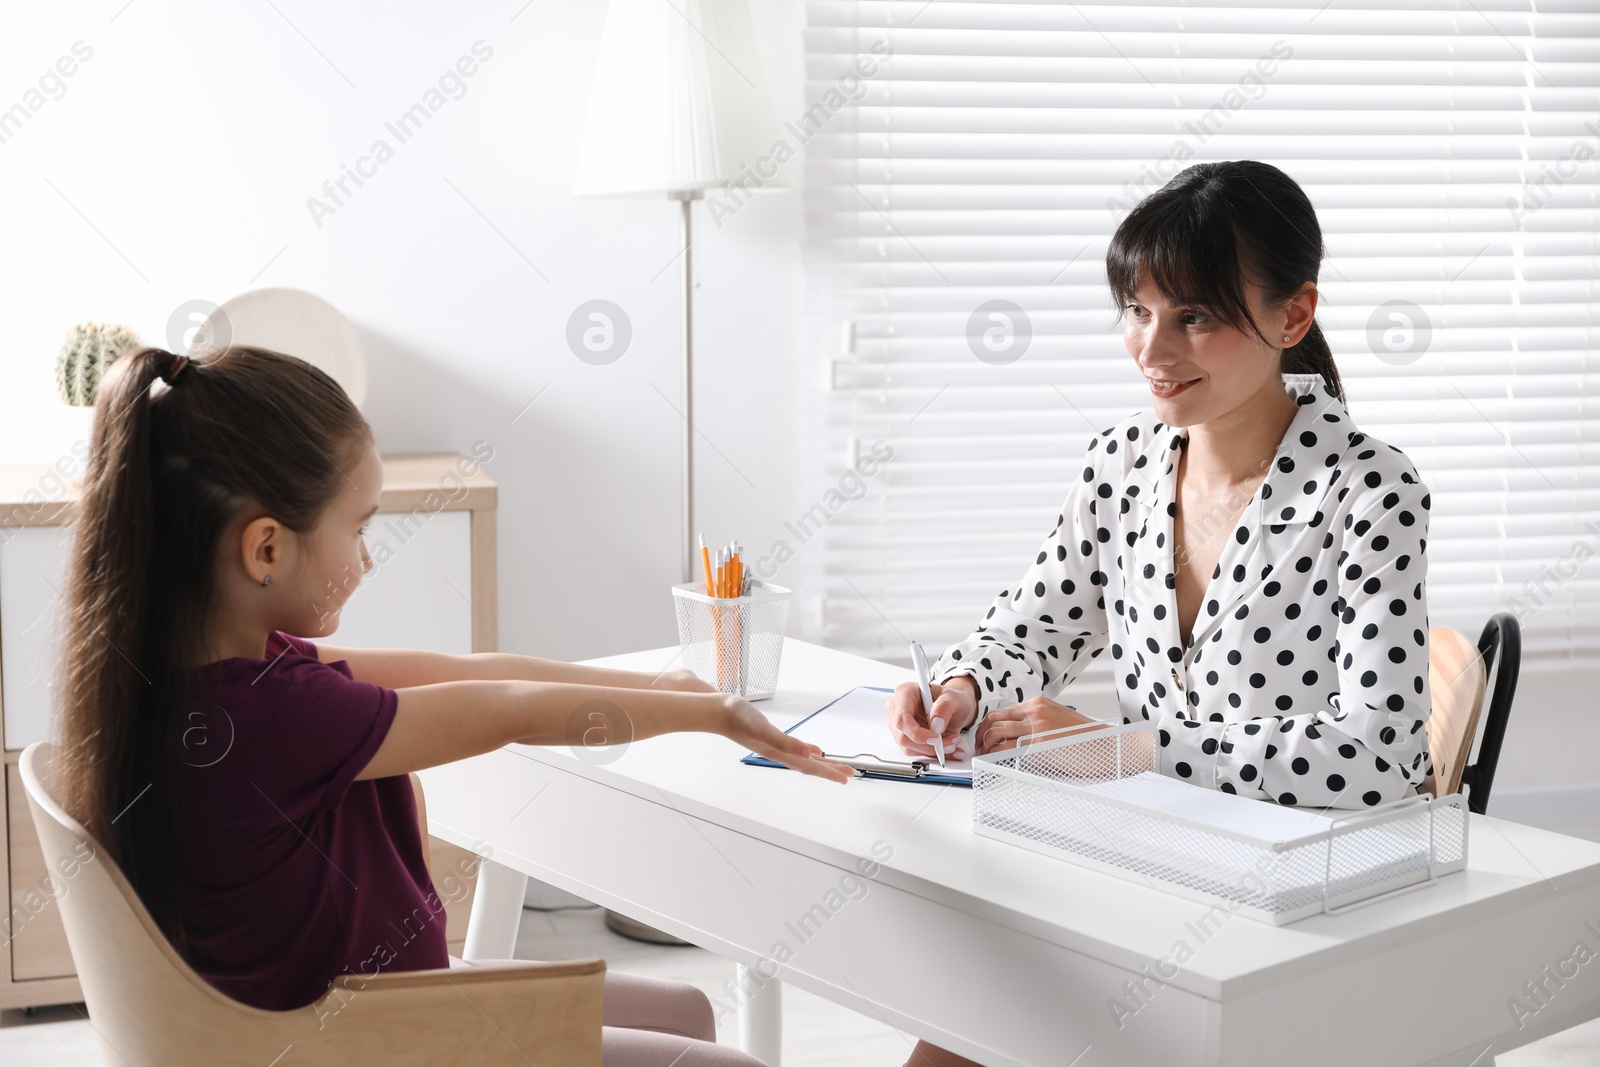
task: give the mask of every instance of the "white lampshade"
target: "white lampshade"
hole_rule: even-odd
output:
[[[576,195],[653,194],[711,189],[752,172],[780,136],[745,0],[611,0],[603,31],[574,189]],[[767,187],[785,184],[779,179],[759,179]]]

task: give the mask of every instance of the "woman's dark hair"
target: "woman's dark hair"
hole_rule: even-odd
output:
[[[1261,286],[1267,307],[1279,307],[1308,282],[1316,282],[1325,250],[1314,208],[1300,186],[1280,169],[1257,160],[1192,164],[1134,207],[1115,230],[1106,255],[1107,277],[1120,313],[1132,299],[1143,270],[1160,292],[1173,302],[1194,306],[1244,332],[1253,332],[1269,345],[1250,313],[1245,281]],[[1346,400],[1334,358],[1319,325],[1314,321],[1303,339],[1283,352],[1282,373],[1319,373],[1330,392],[1342,402]]]
[[[180,888],[180,834],[186,809],[185,771],[205,764],[186,746],[192,710],[205,707],[195,671],[213,604],[219,541],[229,523],[247,506],[256,506],[296,532],[310,532],[345,480],[340,470],[372,437],[369,425],[340,386],[327,373],[291,355],[238,345],[184,362],[170,352],[145,346],[119,356],[98,387],[88,466],[72,514],[73,528],[58,693],[61,719],[63,804],[111,853],[158,924],[180,954],[191,949]],[[157,377],[172,384],[152,390]]]

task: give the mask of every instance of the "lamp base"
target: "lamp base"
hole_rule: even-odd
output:
[[[656,944],[685,946],[691,943],[632,919],[619,913],[607,909],[605,913],[605,925],[613,932],[633,940]]]

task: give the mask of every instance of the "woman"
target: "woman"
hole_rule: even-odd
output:
[[[889,718],[907,753],[932,756],[935,737],[951,750],[1006,748],[1024,734],[1095,721],[1052,699],[1109,647],[1123,722],[1153,720],[1161,731],[1161,770],[1202,786],[1287,804],[1367,807],[1410,795],[1431,771],[1425,728],[1429,707],[1425,552],[1431,494],[1405,453],[1358,430],[1346,409],[1336,366],[1314,317],[1322,236],[1311,204],[1295,181],[1267,163],[1244,161],[1193,165],[1138,205],[1116,230],[1106,256],[1109,283],[1125,318],[1124,344],[1150,386],[1154,409],[1130,416],[1093,437],[1057,522],[1021,580],[1001,591],[976,630],[935,665],[934,732],[922,714],[915,685],[902,685],[888,703]]]
[[[1159,770],[1200,786],[1281,804],[1368,807],[1408,796],[1431,772],[1425,727],[1430,707],[1425,583],[1430,492],[1402,451],[1359,431],[1348,413],[1333,356],[1314,318],[1323,240],[1312,205],[1295,181],[1268,163],[1241,161],[1192,165],[1137,206],[1118,227],[1107,250],[1107,276],[1125,323],[1124,344],[1150,388],[1153,406],[1095,435],[1053,528],[1020,580],[1000,591],[977,628],[935,664],[931,725],[914,684],[901,684],[887,703],[890,725],[908,754],[1002,750],[1028,734],[1097,721],[1053,699],[1109,647],[1122,722],[1153,721],[1159,730]],[[968,1062],[924,1043],[908,1062],[919,1067]]]

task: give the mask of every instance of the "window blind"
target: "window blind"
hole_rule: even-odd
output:
[[[974,627],[993,595],[1022,571],[1053,521],[1090,436],[1152,402],[1117,327],[1102,264],[1110,235],[1130,206],[1191,162],[1251,158],[1273,163],[1301,183],[1317,209],[1326,245],[1318,316],[1336,356],[1355,423],[1410,455],[1431,488],[1430,621],[1476,635],[1491,612],[1510,609],[1522,620],[1527,667],[1564,663],[1600,650],[1600,437],[1595,419],[1600,198],[1600,17],[1591,3],[1497,0],[1283,0],[1099,4],[810,1],[806,34],[807,112],[787,127],[804,144],[812,354],[820,373],[810,410],[812,517],[794,551],[816,596],[804,621],[807,635],[837,647],[904,663],[908,637],[940,649]],[[892,459],[850,470],[874,446]]]

